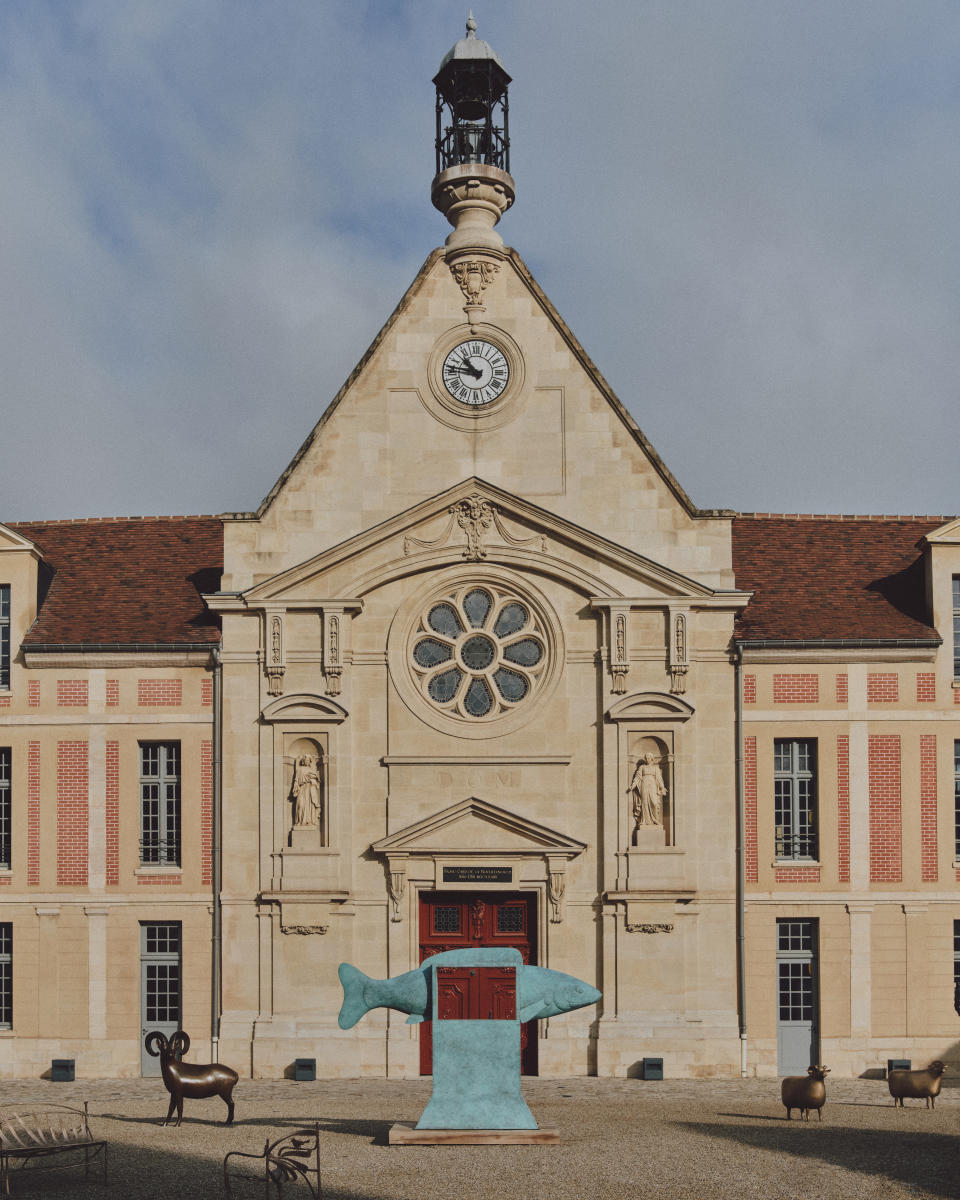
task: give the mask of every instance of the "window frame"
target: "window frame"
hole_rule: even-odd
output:
[[[0,691],[10,691],[11,652],[11,588],[9,584],[0,584]]]
[[[13,1030],[13,922],[0,922],[0,1030]]]
[[[141,868],[179,869],[182,865],[182,759],[180,741],[141,741],[138,746],[139,760],[140,831],[139,859]],[[150,755],[155,751],[157,756],[157,771],[147,770]],[[171,755],[175,762],[175,770],[169,770]],[[148,811],[148,805],[156,806],[154,811]],[[147,794],[156,788],[156,795]]]
[[[0,747],[0,871],[8,871],[12,869],[12,747]]]
[[[779,862],[819,863],[819,783],[818,776],[819,750],[817,737],[775,738],[773,754],[775,859]],[[783,766],[783,752],[789,748],[789,765]],[[802,766],[801,747],[806,749],[806,766]],[[811,831],[805,834],[800,831],[805,826]]]
[[[955,860],[960,862],[960,739],[954,739],[954,813],[955,835]]]

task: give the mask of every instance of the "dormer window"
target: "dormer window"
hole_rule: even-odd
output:
[[[0,585],[0,690],[7,690],[10,686],[10,585]]]

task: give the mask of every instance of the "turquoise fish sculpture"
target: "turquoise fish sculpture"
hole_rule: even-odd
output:
[[[407,1024],[433,1020],[433,1093],[417,1125],[417,1129],[537,1129],[537,1123],[522,1097],[520,1075],[520,1029],[522,1022],[538,1017],[551,1017],[596,1003],[602,996],[596,988],[572,976],[545,968],[524,965],[519,950],[485,947],[444,952],[431,957],[419,968],[390,979],[374,980],[348,963],[341,964],[338,973],[345,994],[338,1021],[341,1028],[352,1028],[367,1012],[384,1006],[407,1014]],[[463,1019],[465,995],[486,971],[497,978],[483,991],[486,1012]],[[446,988],[446,1002],[440,1005],[441,992]]]

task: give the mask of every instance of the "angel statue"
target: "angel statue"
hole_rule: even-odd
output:
[[[314,828],[319,826],[322,809],[321,792],[321,764],[318,756],[305,753],[296,757],[294,764],[294,771],[290,795],[294,804],[293,828]]]
[[[638,761],[628,792],[633,795],[633,813],[637,829],[642,825],[661,826],[663,822],[662,807],[662,799],[667,793],[659,765],[660,759],[653,752],[647,752]]]

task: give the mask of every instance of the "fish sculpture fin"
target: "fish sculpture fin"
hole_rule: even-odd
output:
[[[522,1023],[534,1018],[547,1007],[543,1000],[538,999],[522,1008],[518,1015],[518,1020]]]
[[[341,963],[338,969],[338,975],[344,991],[344,998],[338,1017],[338,1024],[343,1029],[351,1029],[369,1010],[369,1006],[364,997],[364,986],[370,982],[370,978],[357,968],[347,963]]]
[[[405,1023],[409,1025],[412,1024],[422,1023],[425,1019],[423,1015],[416,1013],[409,1015]]]

